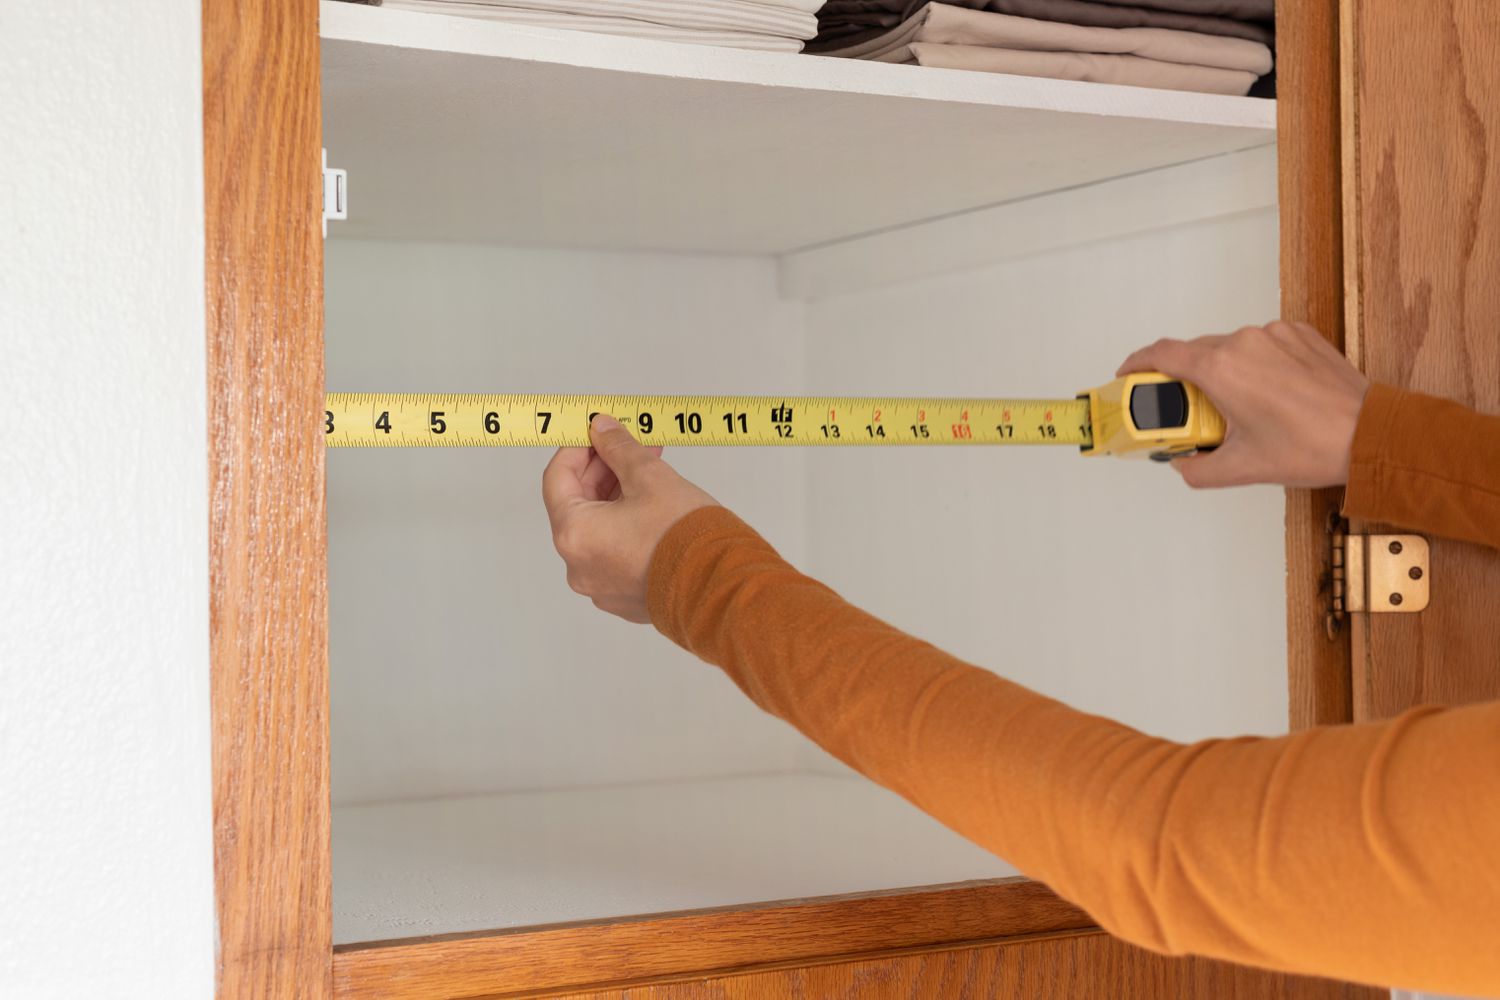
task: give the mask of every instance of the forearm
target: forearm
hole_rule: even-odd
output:
[[[1469,992],[1500,989],[1500,959],[1488,952],[1486,923],[1500,897],[1500,876],[1474,877],[1500,832],[1500,805],[1483,803],[1466,781],[1486,781],[1463,762],[1498,749],[1500,718],[1421,712],[1387,725],[1325,729],[1274,740],[1247,739],[1180,746],[1074,710],[949,656],[847,605],[825,587],[796,572],[728,512],[701,511],[673,529],[659,549],[651,574],[651,617],[664,633],[722,668],[762,707],[790,722],[837,756],[1084,907],[1109,930],[1145,946],[1300,971]],[[1474,811],[1455,829],[1432,821],[1461,799]]]
[[[1354,437],[1344,508],[1346,516],[1392,524],[1500,548],[1500,416],[1485,415],[1450,401],[1374,383],[1367,394]]]

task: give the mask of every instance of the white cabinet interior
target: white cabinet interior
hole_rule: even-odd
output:
[[[1107,378],[1127,351],[1161,335],[1187,336],[1269,318],[1277,309],[1273,136],[1269,103],[582,37],[324,3],[325,146],[350,173],[351,222],[335,225],[325,258],[329,390],[1064,395]],[[648,630],[607,619],[566,588],[539,502],[540,451],[331,452],[329,470],[335,934],[339,943],[517,926],[992,877],[1011,869],[839,766],[780,722],[760,714],[724,677]],[[969,659],[1080,706],[1177,739],[1282,729],[1286,710],[1280,492],[1189,493],[1165,469],[1050,450],[796,450],[679,451],[668,458],[764,532],[790,559],[878,614]]]
[[[1269,101],[744,51],[513,27],[458,18],[324,2],[321,9],[326,144],[351,175],[353,215],[343,228],[348,236],[737,253],[783,253],[896,226],[1269,143],[1273,139],[1274,103]]]

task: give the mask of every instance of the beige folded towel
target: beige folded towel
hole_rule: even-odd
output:
[[[968,45],[918,43],[908,46],[910,59],[924,66],[1174,90],[1244,96],[1257,79],[1257,73],[1170,62],[1130,55],[1031,51]],[[899,51],[883,61],[899,61]]]
[[[892,61],[890,54],[915,42],[991,47],[1027,51],[1131,55],[1158,61],[1242,71],[1258,76],[1270,72],[1273,62],[1271,50],[1263,44],[1243,39],[1158,28],[1114,28],[1073,25],[934,3],[929,3],[900,25],[877,38],[850,47],[828,51],[824,55]]]

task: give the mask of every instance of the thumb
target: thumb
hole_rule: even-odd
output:
[[[623,488],[627,490],[639,485],[641,473],[651,465],[659,461],[658,456],[637,441],[619,422],[609,415],[600,413],[590,423],[589,431],[592,445],[595,451],[615,475]]]

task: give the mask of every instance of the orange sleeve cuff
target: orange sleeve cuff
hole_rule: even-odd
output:
[[[1362,408],[1351,447],[1350,467],[1343,508],[1347,517],[1392,524],[1452,538],[1500,547],[1500,417],[1481,414],[1459,403],[1379,384],[1371,384]]]
[[[1381,472],[1381,453],[1390,436],[1390,427],[1400,394],[1394,387],[1379,383],[1371,383],[1360,411],[1351,448],[1350,463],[1343,507],[1345,516],[1362,517],[1372,516],[1365,512],[1381,507],[1383,479]]]

